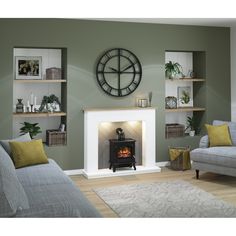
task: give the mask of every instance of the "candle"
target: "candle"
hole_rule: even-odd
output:
[[[33,93],[31,93],[30,98],[30,104],[33,105],[34,104],[33,101],[34,103],[33,97],[34,99]]]
[[[34,100],[34,106],[36,106],[37,102],[37,97],[35,95]]]
[[[28,99],[27,104],[26,111],[29,112],[30,112],[30,104]]]

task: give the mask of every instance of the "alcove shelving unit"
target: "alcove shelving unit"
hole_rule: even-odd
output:
[[[29,79],[30,80],[26,79],[21,79],[23,80],[16,80],[13,82],[20,83],[65,83],[68,81],[64,79],[59,80],[45,79],[41,80],[37,80]]]
[[[165,87],[165,97],[169,96],[173,96],[177,98],[177,107],[172,109],[165,109],[166,117],[166,124],[177,123],[185,126],[186,128],[187,122],[187,116],[193,116],[196,121],[199,128],[197,131],[197,135],[201,133],[204,122],[205,124],[206,108],[206,77],[205,58],[206,56],[204,51],[176,51],[168,50],[165,54],[165,63],[170,61],[174,62],[178,62],[182,67],[183,73],[186,77],[180,78],[176,78],[171,80],[166,77]],[[188,87],[191,92],[190,94],[192,102],[191,106],[179,106],[178,95],[178,91],[179,87]],[[194,77],[189,77],[190,71],[194,71],[195,75]]]
[[[18,47],[13,49],[14,61],[14,74],[16,74],[16,57],[42,57],[41,71],[42,71],[40,79],[18,79],[14,76],[13,82],[13,137],[18,136],[21,127],[23,122],[38,123],[42,131],[42,134],[38,134],[35,138],[41,138],[45,143],[46,139],[46,130],[54,130],[58,129],[61,124],[67,125],[67,56],[67,52],[66,48],[32,48]],[[42,100],[44,96],[49,96],[53,94],[58,97],[61,104],[61,110],[56,112],[30,112],[16,113],[16,103],[19,98],[23,99],[23,104],[26,105],[30,98],[31,92],[37,99],[37,105],[41,105]],[[61,79],[46,79],[46,69],[54,67],[61,69]]]
[[[60,117],[64,116],[62,117],[66,116],[66,113],[64,112],[52,112],[54,113],[46,112],[36,112],[30,113],[32,112],[16,113],[14,111],[13,116],[14,117],[32,117],[30,118],[37,117]]]
[[[166,109],[166,112],[192,112],[196,111],[194,112],[200,111],[198,112],[207,110],[205,108],[197,107],[186,107],[184,108],[169,109]]]

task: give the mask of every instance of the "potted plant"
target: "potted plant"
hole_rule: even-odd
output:
[[[190,117],[189,115],[187,118],[187,126],[185,130],[190,129],[189,134],[189,136],[193,136],[191,137],[195,136],[195,132],[197,128],[196,123],[196,119],[194,119],[194,116]]]
[[[183,75],[182,71],[181,73],[182,68],[180,64],[176,62],[174,63],[171,61],[169,61],[169,62],[165,64],[165,76],[170,79],[174,79],[177,75],[181,74],[182,77]]]
[[[23,124],[24,126],[20,128],[20,131],[21,135],[28,133],[29,133],[30,136],[33,140],[34,136],[35,136],[40,133],[41,133],[43,132],[39,129],[41,129],[38,125],[38,123],[34,123],[25,122],[20,124]]]
[[[49,96],[44,96],[39,109],[40,112],[48,112],[48,111],[52,112],[56,111],[61,110],[61,104],[58,97],[56,95],[52,94]],[[57,104],[59,107],[59,109],[57,109]]]

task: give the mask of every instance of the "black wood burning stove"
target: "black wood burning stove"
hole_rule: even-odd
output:
[[[135,144],[136,140],[132,139],[127,139],[121,140],[115,139],[111,139],[109,140],[110,144],[110,169],[113,168],[113,172],[115,172],[117,167],[134,167],[134,170],[136,170],[135,161]]]

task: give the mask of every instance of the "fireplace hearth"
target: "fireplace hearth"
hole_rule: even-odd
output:
[[[116,139],[111,139],[109,140],[110,144],[110,157],[109,162],[110,160],[110,165],[109,169],[113,168],[113,172],[117,171],[116,170],[116,168],[123,167],[133,167],[135,171],[136,170],[135,161],[135,144],[136,140],[132,139],[129,138],[129,139],[120,140]]]

